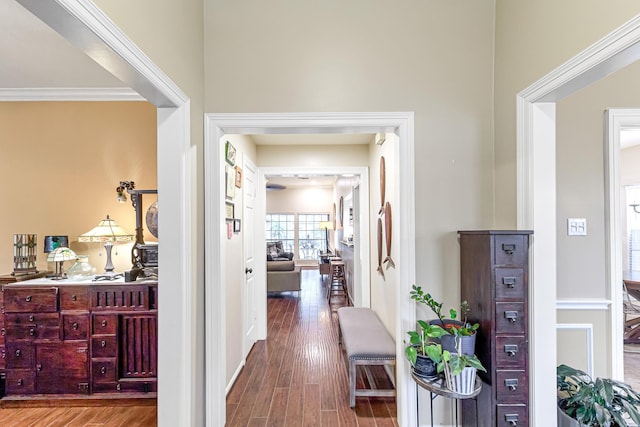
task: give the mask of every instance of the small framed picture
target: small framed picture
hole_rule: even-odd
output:
[[[230,202],[226,202],[225,205],[225,218],[226,220],[230,220],[234,219],[234,214],[235,206],[234,204]]]
[[[235,167],[235,187],[240,188],[241,188],[242,184],[242,170],[240,167],[236,166]]]
[[[234,219],[233,222],[233,232],[235,233],[239,233],[241,230],[241,220],[239,219]]]
[[[230,165],[234,166],[236,162],[236,150],[234,146],[228,141],[226,141],[225,150],[225,154],[226,160]]]
[[[227,165],[225,173],[226,179],[226,188],[225,195],[226,199],[234,199],[235,195],[236,179],[236,175],[235,168]]]

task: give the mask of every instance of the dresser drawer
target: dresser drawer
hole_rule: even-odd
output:
[[[495,338],[496,344],[495,350],[496,354],[496,368],[524,368],[528,350],[527,349],[527,344],[524,336],[498,336]]]
[[[117,330],[117,315],[94,315],[92,323],[93,325],[92,330],[92,334],[97,335],[112,335],[116,334]]]
[[[89,318],[88,314],[78,315],[68,315],[66,314],[62,316],[63,320],[63,340],[84,340],[88,339],[89,324]]]
[[[91,364],[92,366],[92,378],[94,383],[114,382],[117,380],[116,359],[114,358],[108,358],[110,359],[98,360],[92,360]]]
[[[36,339],[43,340],[56,340],[60,339],[60,329],[58,325],[53,326],[30,324],[23,324],[25,325],[10,326],[6,328],[6,337],[9,341],[26,340],[32,340]]]
[[[90,305],[89,302],[89,292],[87,286],[66,286],[60,288],[60,306],[61,310],[88,310]]]
[[[496,427],[521,427],[529,425],[527,405],[503,405],[497,404],[497,412]]]
[[[526,329],[526,314],[524,310],[524,303],[520,302],[515,302],[501,303],[499,302],[495,304],[495,314],[496,334],[524,334]]]
[[[58,309],[58,288],[31,288],[25,289],[9,288],[5,288],[4,293],[4,305],[6,313],[17,312],[56,312]]]
[[[525,272],[523,268],[495,268],[495,296],[496,300],[509,299],[524,300],[526,296],[525,293]]]
[[[92,339],[92,356],[96,358],[113,357],[117,356],[118,349],[117,340],[116,336],[105,336],[95,337],[95,335]]]
[[[138,380],[125,380],[123,381],[94,383],[92,393],[125,393],[129,392],[146,393],[157,392],[157,382],[154,380],[146,380],[142,381]]]
[[[10,328],[16,326],[52,326],[59,327],[59,317],[58,313],[7,313],[5,316],[5,328]]]
[[[25,368],[32,368],[34,364],[35,352],[33,344],[29,342],[8,342],[5,347],[6,349],[6,369]]]
[[[499,403],[514,403],[527,404],[528,398],[528,387],[527,376],[524,370],[496,370],[496,383],[495,387],[496,391],[496,398]]]
[[[528,249],[527,245],[528,239],[526,236],[518,235],[499,235],[495,237],[494,255],[495,257],[495,264],[498,266],[523,266],[528,264]]]
[[[13,369],[7,371],[6,376],[5,389],[7,394],[35,394],[35,373],[33,370],[25,369]]]

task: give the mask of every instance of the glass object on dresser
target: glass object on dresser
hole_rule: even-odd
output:
[[[67,276],[69,280],[78,281],[87,280],[91,280],[94,278],[96,271],[95,267],[94,267],[89,263],[87,255],[77,255],[77,259],[74,265],[70,267],[67,271]]]

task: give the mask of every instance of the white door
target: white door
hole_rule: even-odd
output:
[[[255,229],[254,225],[256,192],[257,188],[256,183],[256,167],[250,160],[246,159],[243,162],[242,179],[243,201],[244,206],[241,230],[243,237],[243,248],[245,279],[244,282],[244,302],[243,306],[244,328],[243,356],[246,357],[256,341],[256,324],[257,320],[256,303],[256,297],[254,269],[255,263]]]

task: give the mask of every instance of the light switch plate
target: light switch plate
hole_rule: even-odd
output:
[[[567,223],[567,232],[569,236],[587,236],[587,225],[586,218],[568,218]]]

